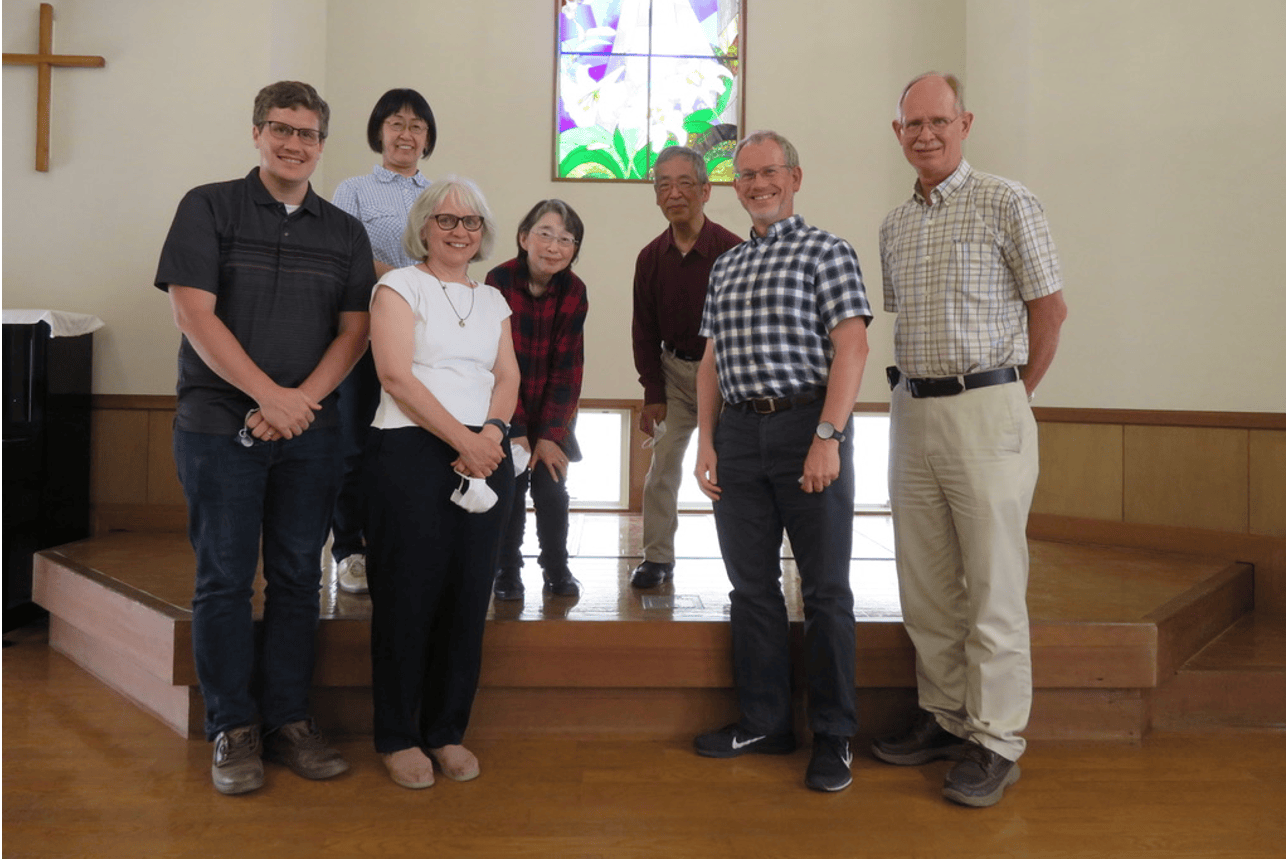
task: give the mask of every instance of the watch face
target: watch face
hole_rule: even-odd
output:
[[[829,422],[823,421],[819,423],[816,433],[819,438],[826,439],[834,438],[836,428]]]

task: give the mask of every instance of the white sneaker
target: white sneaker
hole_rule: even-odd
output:
[[[363,594],[368,592],[366,569],[366,560],[364,554],[353,554],[343,559],[338,565],[337,580],[340,590],[348,593]]]

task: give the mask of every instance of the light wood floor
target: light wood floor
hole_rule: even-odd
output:
[[[271,765],[263,790],[237,798],[220,797],[209,785],[209,744],[184,740],[49,648],[39,626],[10,633],[3,654],[3,856],[147,857],[622,856],[1141,856],[1270,857],[1286,853],[1286,731],[1154,735],[1140,745],[1036,742],[1022,761],[1023,777],[996,808],[971,811],[948,804],[938,795],[945,762],[910,769],[881,765],[857,749],[854,786],[838,795],[818,795],[801,786],[807,754],[719,761],[700,758],[684,742],[482,741],[474,744],[484,775],[468,785],[443,780],[427,791],[409,792],[390,783],[366,736],[337,741],[354,766],[347,775],[313,784]]]

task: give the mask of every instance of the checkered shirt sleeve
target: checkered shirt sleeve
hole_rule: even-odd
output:
[[[824,230],[808,226],[798,214],[771,226],[765,238],[756,236],[719,257],[712,270],[701,334],[715,340],[716,365],[722,397],[731,404],[752,398],[784,396],[826,386],[834,350],[828,333],[841,321],[854,316],[871,317],[856,253],[848,242]]]

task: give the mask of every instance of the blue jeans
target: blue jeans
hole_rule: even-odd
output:
[[[718,481],[722,494],[713,506],[719,542],[731,584],[731,622],[734,672],[743,729],[752,734],[779,734],[793,731],[789,620],[781,582],[780,552],[783,530],[789,535],[799,573],[804,611],[804,659],[807,677],[809,723],[812,731],[850,738],[857,730],[855,678],[855,623],[850,577],[854,485],[851,441],[840,443],[841,475],[822,493],[804,493],[798,482],[822,412],[820,402],[769,415],[749,414],[731,407],[723,410],[715,435]]]
[[[192,610],[193,652],[206,709],[204,730],[211,741],[219,732],[261,721],[266,732],[308,716],[308,692],[312,677],[319,610],[320,556],[340,482],[340,430],[319,427],[292,439],[243,446],[230,434],[208,434],[174,430],[174,458],[188,504],[189,536],[196,555],[196,576]],[[261,537],[265,586],[264,608],[260,636],[256,637],[252,604]]]

